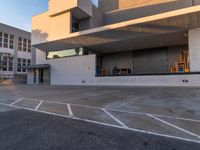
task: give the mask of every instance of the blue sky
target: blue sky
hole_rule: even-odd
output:
[[[47,10],[48,8],[48,0],[2,0],[0,7],[0,22],[25,30],[30,31],[31,27],[31,17]],[[97,0],[91,0],[95,3],[97,3]]]

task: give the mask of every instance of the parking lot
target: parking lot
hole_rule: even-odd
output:
[[[200,146],[200,88],[193,88],[185,87],[181,88],[175,87],[103,87],[67,86],[27,86],[24,85],[20,86],[12,86],[0,87],[0,121],[1,119],[1,115],[6,118],[7,113],[16,112],[12,115],[22,114],[28,117],[28,114],[36,113],[42,115],[52,116],[58,118],[64,118],[68,121],[74,121],[81,123],[87,123],[87,124],[107,129],[125,132],[123,135],[131,134],[128,136],[132,142],[131,137],[132,134],[139,134],[147,136],[142,136],[153,140],[150,143],[154,141],[165,141],[164,143],[169,146],[165,148],[171,150],[180,149],[181,143],[183,143],[181,149],[182,150],[190,148],[194,150],[196,148]],[[139,149],[149,149],[143,145]],[[101,133],[105,136],[107,132],[103,133],[103,129]],[[0,133],[6,131],[0,130]],[[127,149],[131,149],[131,147],[127,147]]]

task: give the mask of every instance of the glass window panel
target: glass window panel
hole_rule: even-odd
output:
[[[21,51],[22,51],[22,38],[20,36],[18,39],[18,50]]]
[[[31,40],[28,40],[28,52],[31,52]]]
[[[8,48],[8,34],[4,34],[3,44],[4,48]]]
[[[9,48],[12,49],[14,48],[14,35],[10,35],[9,44]]]
[[[24,38],[23,41],[23,51],[27,51],[27,39]]]
[[[70,49],[66,50],[56,51],[47,52],[47,59],[54,59],[67,57],[78,56],[86,55],[89,53],[85,51],[89,51],[87,50],[82,48],[78,48],[76,49]]]
[[[22,70],[21,71],[22,59],[20,58],[18,58],[18,67],[17,68],[18,72],[21,72]]]
[[[0,47],[4,46],[3,45],[3,34],[4,33],[0,32]]]

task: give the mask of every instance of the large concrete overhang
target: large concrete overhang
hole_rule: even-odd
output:
[[[71,33],[66,38],[39,44],[33,46],[45,51],[58,50],[81,47],[86,47],[98,52],[108,52],[126,50],[131,50],[149,48],[157,47],[174,45],[187,44],[187,33],[189,29],[197,28],[200,27],[200,6],[194,6],[169,12],[150,16],[132,20],[114,24],[100,27],[75,33]]]

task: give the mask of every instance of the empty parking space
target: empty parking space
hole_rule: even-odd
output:
[[[112,127],[154,135],[191,142],[195,142],[200,143],[200,120],[199,116],[200,100],[198,100],[200,91],[198,88],[194,89],[187,88],[190,93],[188,94],[184,93],[186,89],[178,89],[176,94],[173,88],[153,88],[155,89],[138,87],[99,87],[57,86],[32,86],[34,87],[26,86],[21,86],[19,87],[9,87],[2,93],[3,97],[0,97],[0,104],[6,106],[10,106],[14,108],[30,110],[64,117]],[[10,91],[16,94],[14,95],[7,96]],[[152,92],[157,92],[157,95],[152,94]],[[54,97],[51,93],[55,93]]]
[[[47,102],[43,102],[40,106],[39,108],[38,106],[38,110],[40,110],[46,112],[54,113],[63,115],[67,115],[65,116],[69,115],[67,105],[63,104],[59,104]]]

